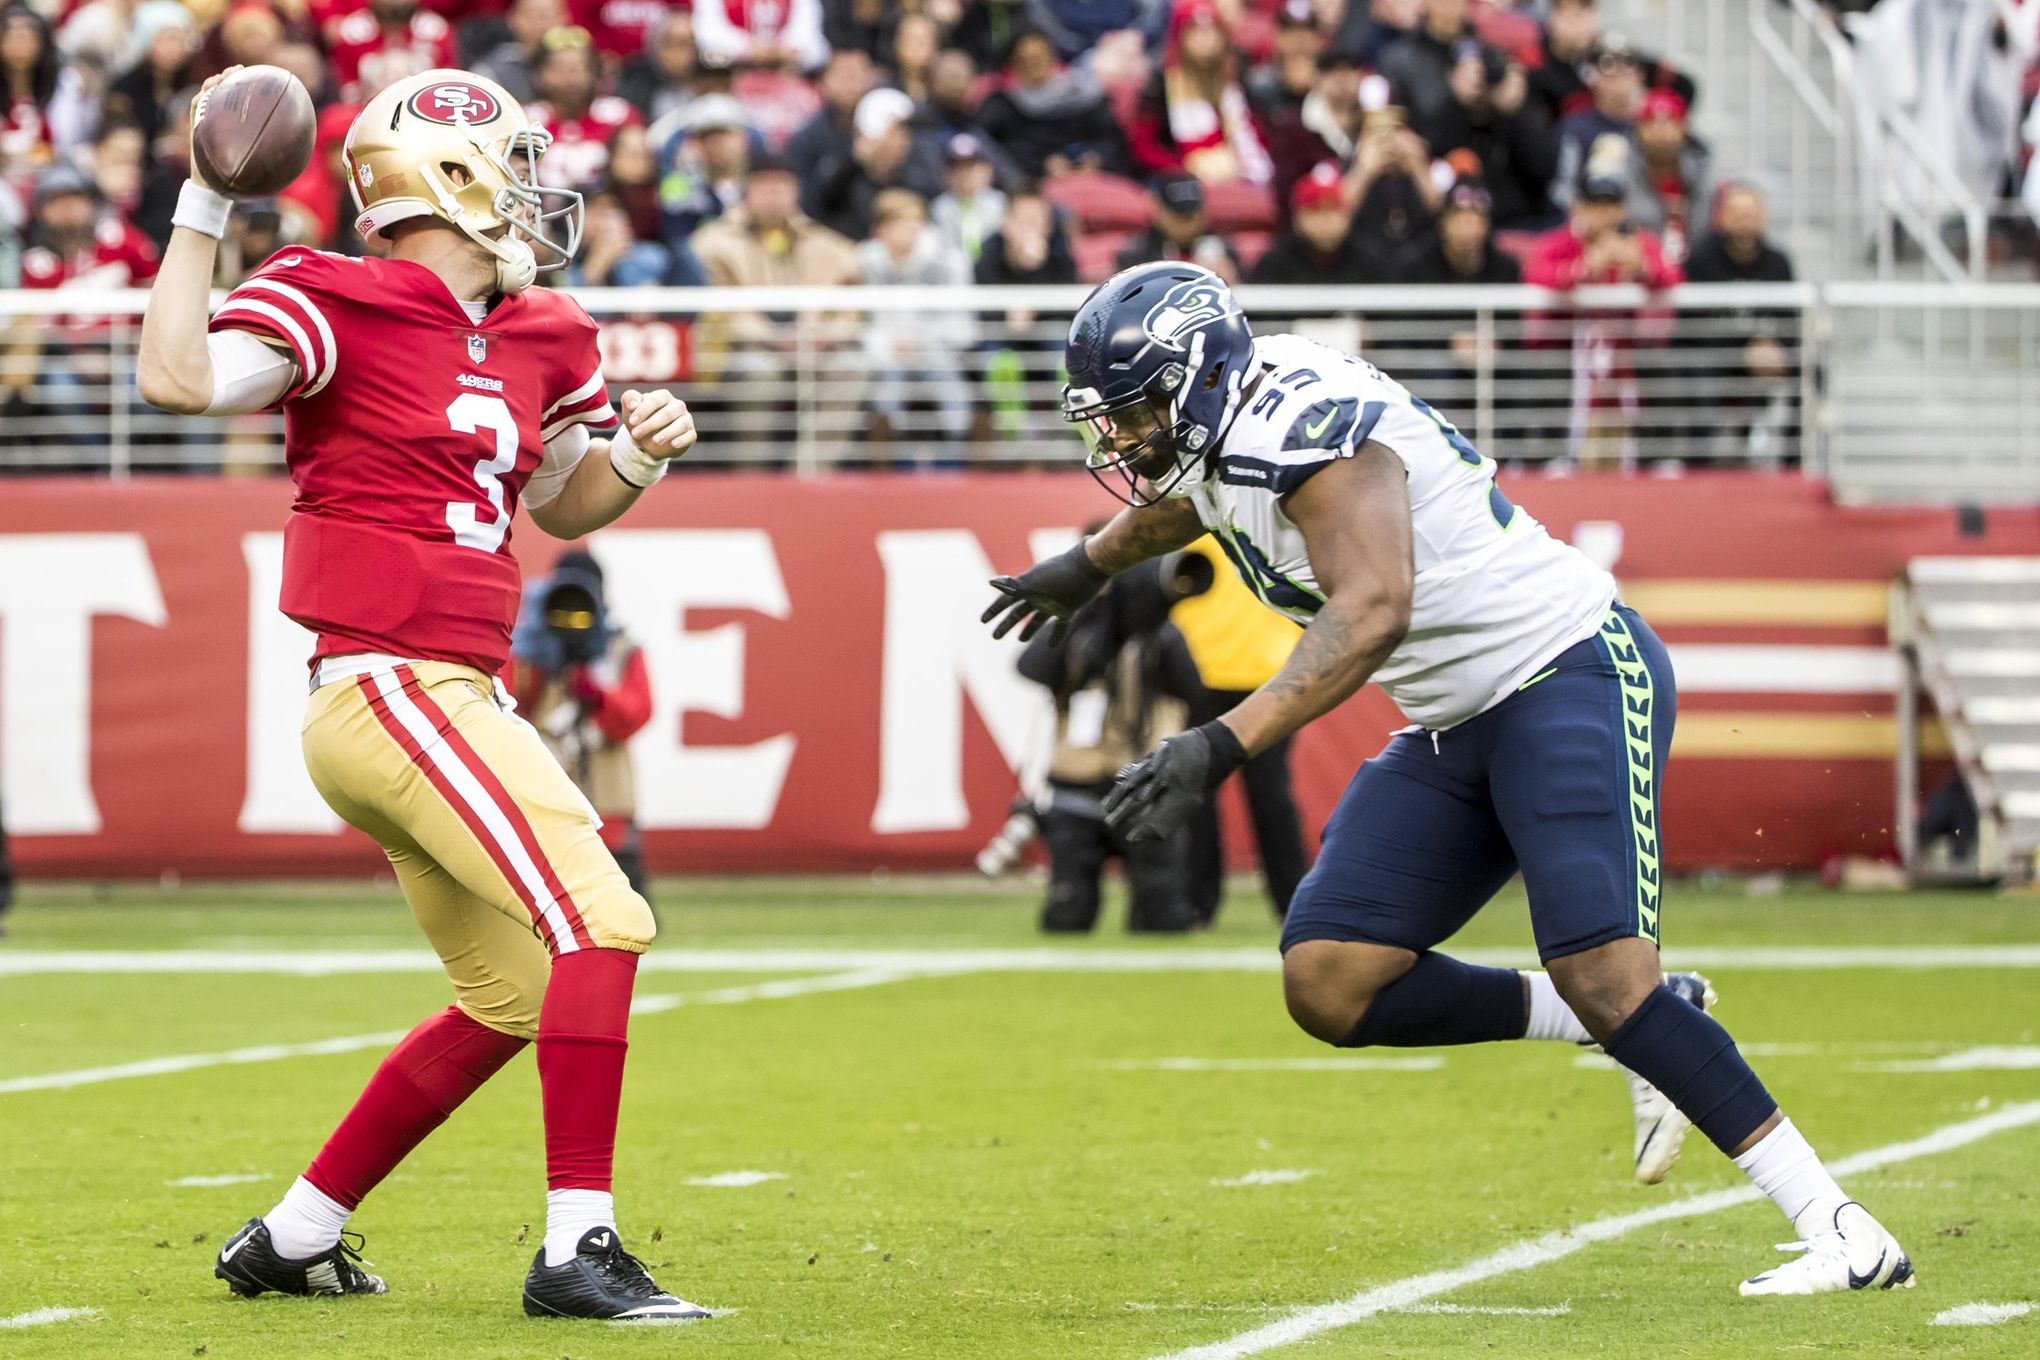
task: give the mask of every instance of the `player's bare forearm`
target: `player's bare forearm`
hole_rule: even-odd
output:
[[[1124,509],[1086,543],[1087,553],[1094,564],[1109,574],[1116,574],[1140,562],[1186,547],[1205,533],[1193,503],[1184,499],[1166,499],[1155,504]]]
[[[681,458],[698,439],[693,420],[684,402],[668,391],[627,391],[621,401],[622,430],[615,440],[594,440],[559,494],[547,505],[529,510],[534,523],[548,534],[564,539],[576,539],[608,525],[625,513],[671,460]]]
[[[569,540],[580,538],[612,523],[636,503],[644,490],[623,480],[610,464],[610,440],[591,440],[588,451],[553,501],[543,507],[529,507],[530,517],[541,530],[557,538]]]
[[[1282,670],[1223,718],[1250,755],[1262,752],[1347,699],[1390,658],[1408,630],[1414,586],[1412,531],[1404,468],[1393,452],[1370,441],[1355,456],[1332,463],[1287,497],[1283,508],[1303,535],[1314,574],[1328,594]]]
[[[174,228],[145,307],[137,357],[137,382],[142,397],[155,407],[182,414],[202,414],[212,402],[214,377],[206,339],[217,243],[212,237],[187,227]]]

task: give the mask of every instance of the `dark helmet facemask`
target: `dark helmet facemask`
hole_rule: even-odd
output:
[[[1123,503],[1139,509],[1190,492],[1188,483],[1202,479],[1204,431],[1177,415],[1177,393],[1185,378],[1185,367],[1172,364],[1156,376],[1155,388],[1112,403],[1073,404],[1077,390],[1064,387],[1062,417],[1075,426],[1087,449],[1086,468],[1105,490]],[[1193,361],[1201,346],[1192,342]]]

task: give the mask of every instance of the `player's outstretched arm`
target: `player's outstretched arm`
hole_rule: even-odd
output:
[[[1399,646],[1409,626],[1414,577],[1411,519],[1404,466],[1390,449],[1370,440],[1352,458],[1336,461],[1285,498],[1284,510],[1303,535],[1312,570],[1328,596],[1281,671],[1220,720],[1237,736],[1247,756],[1258,754],[1341,703],[1360,688]]]
[[[206,337],[218,239],[225,231],[231,203],[203,181],[193,155],[191,175],[180,196],[172,232],[145,308],[137,358],[137,383],[143,399],[158,408],[182,414],[202,414],[213,404],[215,375]],[[205,98],[219,82],[239,67],[206,80],[193,104],[193,129],[203,116]]]
[[[1188,546],[1204,532],[1193,505],[1187,500],[1171,499],[1147,506],[1127,508],[1097,533],[1063,553],[1037,564],[1021,575],[994,578],[991,583],[998,595],[980,618],[993,626],[994,637],[1002,637],[1018,626],[1021,641],[1030,640],[1044,625],[1052,622],[1051,641],[1059,640],[1067,620],[1096,594],[1111,576],[1146,559]]]
[[[557,494],[541,504],[527,499],[527,509],[533,522],[545,532],[561,539],[575,539],[608,525],[630,508],[646,488],[661,477],[670,462],[683,456],[698,440],[693,419],[684,402],[666,390],[648,392],[626,391],[619,404],[623,427],[612,440],[594,440]]]

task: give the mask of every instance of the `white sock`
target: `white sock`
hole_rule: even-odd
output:
[[[1528,985],[1530,1004],[1525,1039],[1562,1041],[1575,1043],[1590,1042],[1592,1037],[1559,995],[1548,973],[1526,971],[1522,973]]]
[[[1833,1231],[1833,1214],[1848,1198],[1820,1161],[1814,1150],[1788,1118],[1784,1120],[1769,1134],[1734,1160],[1758,1188],[1771,1197],[1804,1240],[1817,1232]]]
[[[547,1224],[544,1242],[545,1262],[548,1267],[562,1265],[574,1256],[582,1236],[592,1228],[615,1227],[613,1196],[610,1192],[581,1189],[550,1190],[547,1195]]]
[[[263,1219],[278,1255],[288,1260],[303,1260],[327,1251],[338,1241],[351,1212],[300,1175],[291,1185],[280,1202]]]

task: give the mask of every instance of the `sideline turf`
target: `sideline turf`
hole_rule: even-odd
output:
[[[1165,1057],[1288,1059],[1328,1056],[1287,1024],[1272,973],[984,974],[732,1005],[689,1005],[637,1018],[619,1172],[627,1237],[671,1288],[733,1314],[693,1328],[640,1331],[527,1322],[516,1308],[543,1185],[529,1060],[483,1091],[356,1218],[391,1295],[336,1303],[230,1300],[209,1269],[221,1235],[274,1200],[376,1061],[373,1049],[0,1097],[0,1318],[50,1306],[97,1308],[95,1318],[0,1334],[0,1357],[486,1357],[1147,1357],[1247,1330],[1288,1309],[1474,1258],[1516,1239],[1736,1180],[1697,1138],[1665,1188],[1626,1183],[1629,1131],[1619,1081],[1556,1044],[1448,1050],[1437,1072],[1151,1071],[1107,1066]],[[1912,1292],[1794,1302],[1739,1300],[1733,1282],[1768,1261],[1783,1224],[1763,1205],[1670,1224],[1441,1298],[1455,1307],[1567,1308],[1563,1315],[1387,1314],[1274,1355],[1741,1357],[1774,1354],[2025,1356],[2040,1352],[2040,1313],[1992,1328],[1928,1327],[1931,1316],[1961,1303],[2040,1301],[2040,1127],[1859,1178],[1852,1185],[1915,1252],[1923,1283]],[[1759,1058],[1756,1064],[1818,1146],[1835,1156],[1899,1140],[2040,1093],[2040,1070],[1901,1073],[1880,1068],[1980,1044],[2040,1048],[2040,969],[1721,971],[1722,1019],[1748,1043],[1834,1046]],[[0,977],[0,1080],[145,1058],[402,1029],[446,995],[429,974],[296,978],[216,975]],[[950,880],[662,883],[665,943],[695,947],[1032,947],[1032,892]],[[33,889],[12,917],[5,949],[418,948],[408,916],[384,888],[192,885],[179,890]],[[1748,896],[1686,887],[1668,893],[1664,924],[1671,959],[1681,945],[2040,944],[2040,902],[1970,894]],[[1162,951],[1274,945],[1260,907],[1238,894],[1213,936],[1138,944]],[[1464,937],[1487,948],[1527,941],[1519,895],[1492,906]],[[642,991],[691,999],[759,976],[651,973]],[[785,1177],[742,1188],[695,1188],[685,1180],[742,1169]],[[1212,1183],[1277,1169],[1313,1173],[1292,1183],[1229,1187]],[[175,1189],[173,1178],[262,1175],[254,1184]],[[1082,947],[1126,947],[1115,925]]]

